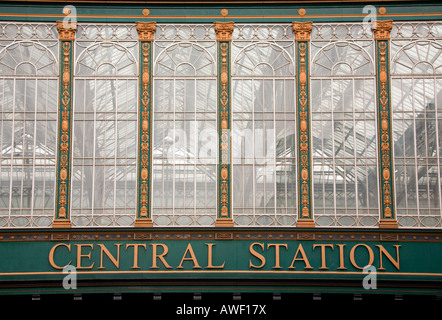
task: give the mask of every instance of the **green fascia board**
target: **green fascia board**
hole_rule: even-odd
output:
[[[114,4],[106,3],[100,4],[68,3],[75,6],[78,14],[77,22],[128,23],[138,21],[156,21],[160,23],[211,23],[215,21],[227,21],[257,23],[272,23],[298,21],[331,22],[361,22],[366,15],[363,11],[364,6],[368,4],[373,5],[377,9],[382,6],[386,8],[386,15],[378,15],[378,19],[409,20],[437,20],[442,18],[441,1],[415,3],[405,2],[399,3],[371,2],[350,4],[346,3],[308,4],[268,4],[264,3],[258,4],[194,5],[172,4],[167,5],[142,3],[138,4]],[[43,21],[47,22],[61,20],[65,17],[62,13],[65,3],[0,2],[0,20],[7,21]],[[149,16],[144,17],[141,11],[146,8],[150,10]],[[301,7],[306,10],[306,16],[300,16],[298,11]],[[228,16],[222,17],[220,13],[222,9],[228,9]]]
[[[398,293],[442,294],[442,230],[401,230],[316,228],[312,229],[286,228],[195,228],[191,229],[167,228],[140,229],[136,228],[112,228],[76,229],[50,229],[4,230],[0,232],[0,294],[56,292],[69,293],[62,286],[62,281],[66,274],[62,270],[63,266],[69,263],[77,268],[79,284],[84,292],[107,290],[118,282],[120,291],[134,290],[138,283],[144,292],[165,291],[193,291],[201,287],[217,292],[228,291],[234,288],[252,291],[264,291],[309,292],[318,288],[324,292],[371,293]],[[366,274],[361,269],[370,259],[370,250],[372,254],[372,265],[376,267],[379,288],[371,292],[362,288],[362,281]],[[161,258],[156,258],[157,267],[153,267],[154,254],[153,249],[156,243],[156,257],[162,254],[169,267],[164,264]],[[134,244],[140,244],[135,269]],[[119,261],[117,267],[109,255]],[[19,283],[27,283],[28,289],[22,287]],[[298,251],[301,245],[305,255]],[[279,247],[279,255],[276,254],[277,243]],[[381,247],[386,250],[381,254]],[[311,267],[307,267],[306,259]]]

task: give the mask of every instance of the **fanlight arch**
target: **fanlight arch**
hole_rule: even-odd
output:
[[[187,42],[181,42],[170,45],[161,52],[155,62],[154,73],[155,76],[216,76],[216,67],[215,60],[211,54],[203,47],[195,43]]]
[[[42,76],[58,76],[58,67],[57,60],[53,53],[45,46],[37,42],[31,41],[19,41],[11,44],[5,47],[0,53],[0,75],[5,76],[27,75]]]
[[[392,61],[392,74],[402,74],[429,75],[442,74],[442,45],[436,41],[426,40],[416,40],[404,45],[395,55]]]
[[[240,51],[235,58],[233,63],[234,67],[233,74],[235,76],[294,76],[294,63],[289,53],[282,47],[272,43],[264,42],[260,42],[258,43],[254,43],[247,46]]]
[[[374,65],[369,53],[363,47],[351,42],[340,41],[331,43],[322,48],[312,59],[312,76],[323,76],[356,75],[374,75]]]
[[[126,48],[118,43],[110,42],[101,42],[89,46],[81,53],[76,62],[76,75],[81,76],[137,76],[137,61],[133,54]]]

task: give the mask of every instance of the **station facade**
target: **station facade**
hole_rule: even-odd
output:
[[[442,291],[442,173],[442,15],[440,2],[401,1],[333,4],[327,1],[232,2],[114,2],[42,3],[7,1],[0,6],[0,253],[0,294],[9,295],[72,293],[62,286],[67,267],[72,267],[79,279],[77,293],[192,292],[360,293],[441,295]],[[370,270],[376,272],[378,284],[373,292],[362,285]]]

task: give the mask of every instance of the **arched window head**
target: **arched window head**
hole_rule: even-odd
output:
[[[285,49],[275,44],[262,42],[252,44],[244,48],[236,57],[234,61],[234,68],[233,75],[238,76],[290,76],[294,75],[294,69],[293,62],[288,53]]]
[[[399,75],[399,74],[429,75],[438,74],[438,75],[442,74],[442,45],[434,41],[426,40],[417,40],[409,43],[401,48],[393,58],[392,69],[392,74]]]
[[[47,47],[36,42],[30,41],[21,41],[10,44],[0,52],[0,76],[14,76],[18,75],[27,76],[57,76],[58,74],[57,59]]]
[[[77,63],[76,75],[81,76],[136,76],[138,71],[136,60],[132,53],[123,46],[119,44],[111,42],[104,42],[100,43],[94,44],[84,50],[78,58]]]
[[[374,75],[374,67],[372,59],[366,50],[360,46],[351,42],[338,41],[330,44],[321,49],[315,56],[312,61],[312,76],[331,76],[354,75]]]
[[[174,44],[164,49],[159,55],[155,65],[154,76],[214,76],[216,75],[214,58],[205,48],[195,43],[183,42]]]

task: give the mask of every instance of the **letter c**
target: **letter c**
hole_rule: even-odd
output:
[[[70,253],[71,251],[71,246],[70,244],[68,245],[64,243],[60,243],[52,247],[52,248],[49,253],[49,262],[53,268],[58,269],[63,269],[72,262],[70,260],[67,265],[62,267],[59,266],[55,264],[54,260],[54,256],[55,250],[56,249],[60,246],[64,246],[68,248]]]

